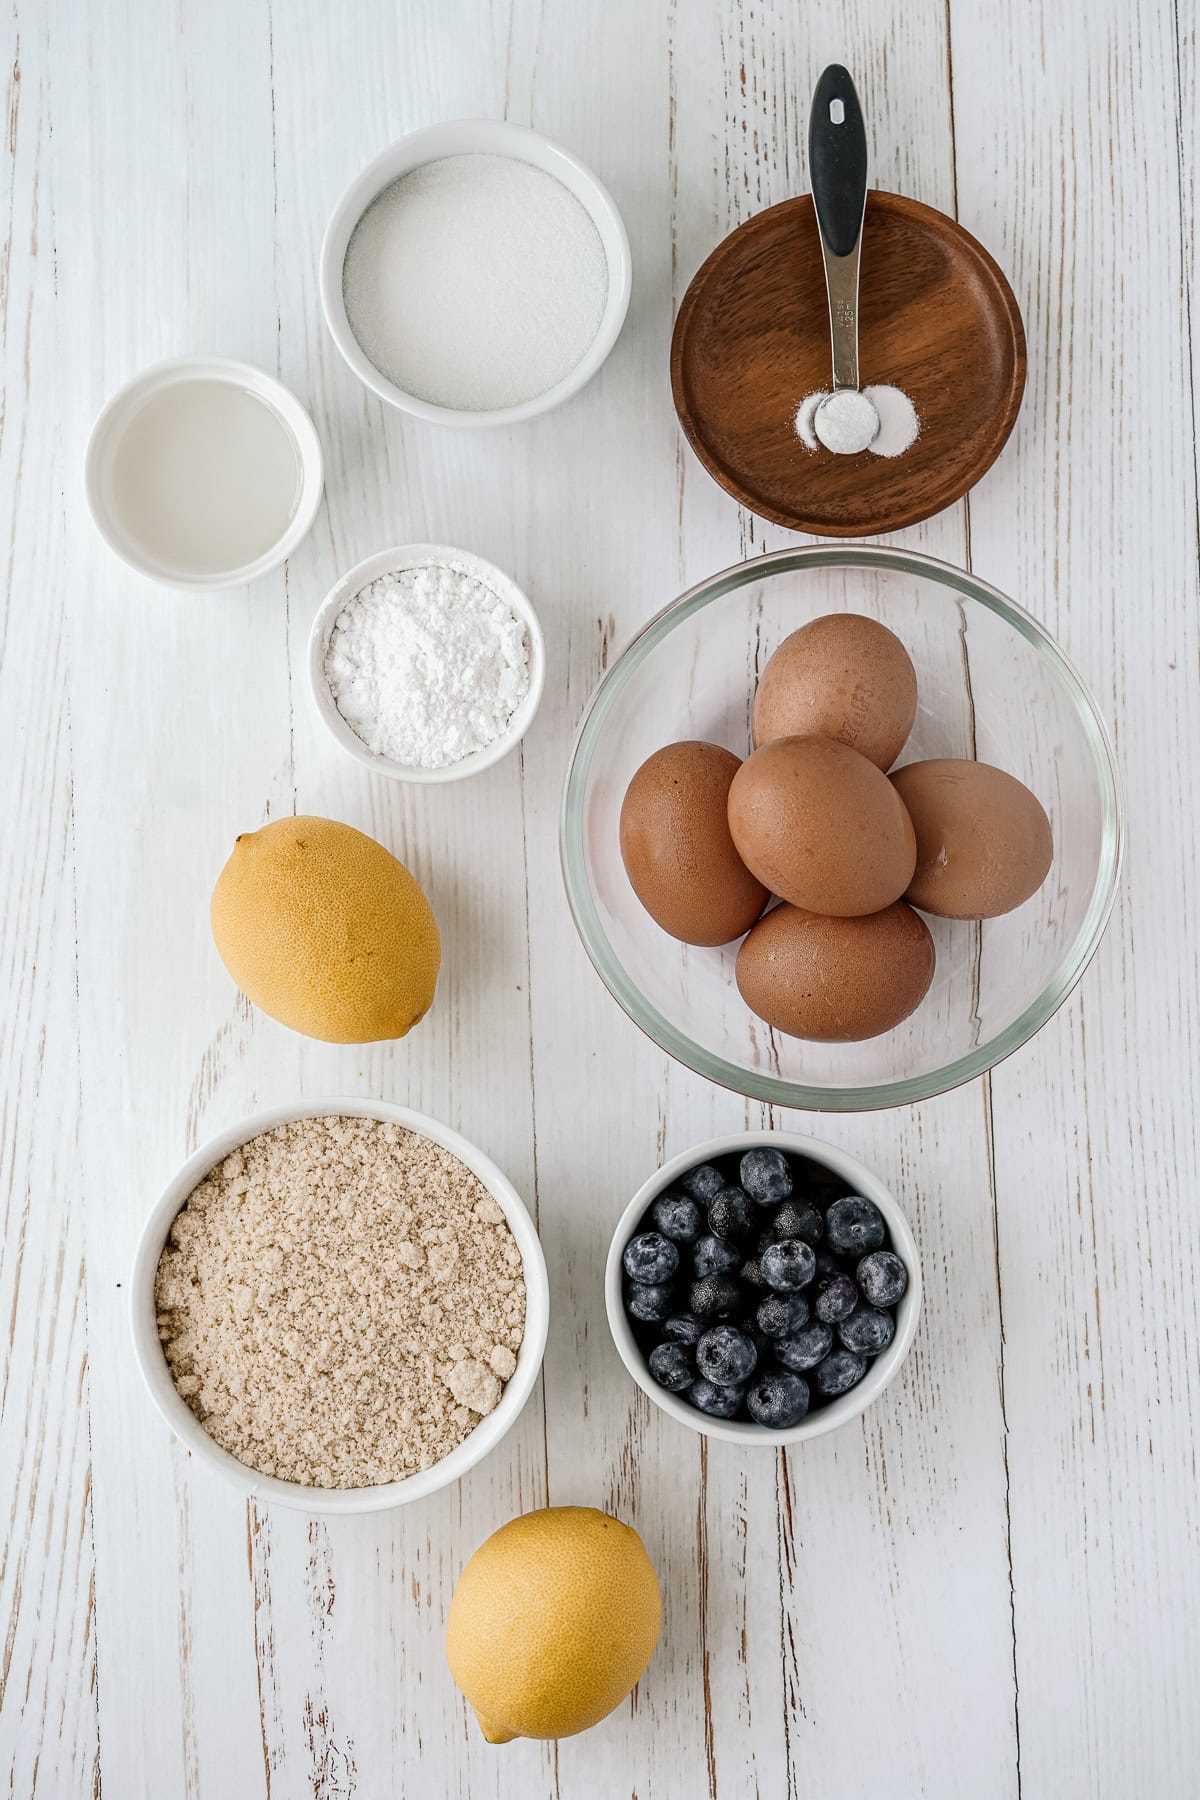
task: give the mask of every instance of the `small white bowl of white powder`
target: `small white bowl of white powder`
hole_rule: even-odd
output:
[[[347,189],[330,219],[321,252],[320,289],[327,325],[342,356],[366,386],[389,402],[426,421],[457,426],[507,425],[530,419],[575,394],[601,367],[620,334],[631,292],[631,261],[627,234],[612,196],[573,154],[528,128],[497,120],[452,120],[409,134],[385,150]]]
[[[545,683],[545,646],[540,626],[529,600],[511,578],[478,555],[446,546],[419,544],[388,549],[357,564],[332,589],[315,618],[309,644],[310,685],[319,715],[341,747],[372,772],[414,783],[446,782],[475,774],[499,762],[517,743],[533,721]]]

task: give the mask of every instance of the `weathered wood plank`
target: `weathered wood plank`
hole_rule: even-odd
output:
[[[74,1800],[92,1795],[98,1776],[90,1457],[88,1435],[88,1347],[84,1260],[85,1214],[92,1201],[80,1138],[76,978],[70,648],[71,588],[64,578],[65,518],[57,424],[67,397],[57,355],[56,260],[61,251],[52,136],[66,127],[50,78],[48,22],[38,8],[17,6],[5,21],[0,56],[4,94],[4,209],[0,232],[0,513],[5,541],[0,667],[0,983],[6,1000],[0,1012],[0,1316],[4,1320],[0,1383],[0,1766],[12,1794],[50,1793]]]
[[[1179,109],[1173,8],[1113,3],[1088,8],[1009,8],[981,35],[973,8],[952,4],[960,209],[1011,270],[1030,331],[1030,389],[1012,450],[970,504],[975,567],[1037,611],[1076,659],[1111,722],[1125,787],[1129,856],[1109,937],[1077,996],[1037,1040],[991,1078],[1002,1282],[1021,1767],[1024,1792],[1108,1796],[1190,1790],[1200,1741],[1187,1675],[1200,1655],[1194,1422],[1200,1352],[1197,1138],[1189,1092],[1200,1064],[1200,1012],[1193,922],[1200,882],[1192,779],[1199,745],[1195,460],[1178,149],[1194,152],[1194,108]]]

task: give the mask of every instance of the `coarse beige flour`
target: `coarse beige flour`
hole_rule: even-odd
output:
[[[232,1153],[194,1190],[176,1218],[160,1259],[155,1290],[159,1333],[176,1387],[213,1439],[243,1463],[263,1473],[312,1486],[347,1488],[383,1484],[429,1467],[453,1449],[498,1402],[523,1339],[525,1295],[520,1252],[501,1210],[475,1175],[451,1153],[418,1134],[367,1118],[308,1118],[262,1134]]]

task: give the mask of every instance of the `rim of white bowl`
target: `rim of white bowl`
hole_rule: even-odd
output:
[[[469,117],[445,121],[404,135],[375,157],[345,189],[332,213],[322,243],[319,266],[321,304],[328,329],[345,362],[364,385],[382,399],[417,418],[439,425],[472,429],[520,424],[550,411],[580,390],[598,372],[617,342],[626,317],[632,288],[632,258],[625,224],[609,190],[586,164],[563,146],[528,127],[502,120]],[[427,162],[468,153],[499,153],[531,164],[556,177],[585,206],[600,237],[608,264],[608,293],[599,328],[585,354],[567,376],[541,394],[509,407],[481,410],[454,409],[423,400],[393,383],[368,360],[350,327],[343,296],[343,267],[351,235],[369,206],[391,183]]]
[[[437,544],[409,544],[379,552],[358,563],[337,581],[319,607],[309,636],[308,657],[309,690],[318,715],[339,746],[370,772],[396,780],[417,784],[436,784],[464,779],[496,765],[514,749],[532,725],[544,691],[546,668],[544,634],[531,601],[511,576],[475,553]],[[507,730],[489,745],[440,769],[401,764],[370,749],[349,725],[336,706],[325,673],[325,658],[337,615],[349,599],[369,583],[385,575],[426,566],[448,566],[471,575],[505,602],[524,623],[529,639],[530,687],[511,717]]]
[[[186,592],[218,591],[241,586],[281,566],[305,538],[313,525],[323,495],[324,461],[320,442],[310,415],[291,391],[276,379],[253,365],[226,357],[186,354],[149,365],[116,391],[103,406],[91,430],[84,456],[84,489],[93,524],[110,550],[127,566],[160,585]],[[214,574],[193,574],[169,568],[140,553],[135,538],[120,531],[106,491],[106,474],[112,445],[125,420],[150,393],[186,380],[223,381],[250,391],[268,404],[289,434],[301,467],[301,489],[296,509],[285,531],[268,550],[251,562]]]
[[[646,1180],[624,1210],[612,1238],[605,1270],[606,1311],[614,1345],[629,1374],[652,1402],[672,1418],[700,1434],[742,1444],[776,1448],[816,1439],[860,1417],[894,1380],[910,1352],[917,1331],[923,1292],[920,1260],[911,1228],[895,1197],[869,1167],[848,1151],[803,1134],[765,1130],[733,1133],[707,1140],[673,1157]],[[877,1205],[886,1222],[894,1248],[906,1265],[909,1285],[898,1306],[896,1332],[891,1344],[869,1363],[866,1375],[849,1393],[825,1405],[793,1427],[778,1431],[752,1422],[710,1418],[654,1382],[624,1310],[622,1257],[625,1246],[653,1199],[689,1168],[721,1156],[762,1146],[785,1150],[823,1165]]]
[[[457,1481],[494,1449],[515,1423],[537,1382],[545,1349],[549,1318],[549,1285],[543,1252],[531,1215],[512,1184],[494,1162],[459,1132],[424,1114],[386,1102],[347,1096],[296,1102],[268,1108],[230,1125],[194,1152],[166,1186],[144,1225],[133,1265],[130,1300],[130,1320],[135,1358],[154,1406],[183,1446],[246,1496],[317,1515],[358,1514],[387,1510],[417,1501]],[[231,1151],[274,1127],[303,1119],[330,1116],[364,1117],[413,1131],[444,1147],[472,1170],[500,1206],[520,1250],[526,1291],[525,1329],[516,1368],[497,1405],[454,1450],[430,1468],[397,1481],[366,1488],[329,1490],[283,1480],[256,1472],[216,1444],[176,1390],[157,1333],[154,1286],[159,1260],[172,1222],[195,1187]]]
[[[1031,613],[973,574],[925,553],[850,543],[803,546],[763,554],[726,568],[685,590],[643,625],[602,675],[583,713],[566,768],[559,818],[560,863],[569,908],[587,956],[609,993],[644,1034],[681,1064],[732,1092],[782,1108],[831,1113],[876,1111],[937,1097],[989,1071],[1031,1039],[1059,1009],[1080,980],[1099,947],[1115,904],[1124,855],[1123,808],[1118,770],[1109,733],[1090,689],[1052,635]],[[1101,807],[1101,839],[1096,876],[1085,917],[1052,978],[1016,1019],[981,1046],[938,1068],[919,1075],[870,1084],[821,1087],[751,1071],[703,1049],[653,1006],[630,978],[609,943],[590,886],[583,846],[584,797],[590,769],[608,715],[629,677],[680,622],[736,588],[784,569],[879,568],[916,575],[975,601],[1008,623],[1048,664],[1071,699],[1093,758]]]

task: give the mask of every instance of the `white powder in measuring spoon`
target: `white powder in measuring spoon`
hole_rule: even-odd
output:
[[[373,581],[347,602],[337,617],[326,652],[324,672],[335,705],[356,736],[374,752],[409,767],[440,769],[488,746],[504,733],[531,685],[529,646],[525,626],[504,600],[469,572],[446,563],[403,569]]]
[[[862,390],[863,396],[872,403],[879,420],[878,432],[866,448],[874,455],[890,459],[904,454],[920,435],[920,421],[912,401],[901,389],[888,385],[871,385]],[[825,447],[844,454],[849,452],[834,444],[823,444],[817,433],[816,414],[822,402],[830,396],[824,391],[815,391],[802,401],[795,418],[795,431],[807,449],[815,451]]]
[[[597,336],[607,301],[608,272],[603,243],[584,205],[555,177],[519,159],[493,154],[461,154],[425,163],[387,188],[370,205],[351,236],[343,268],[343,293],[351,330],[366,356],[390,381],[419,399],[458,410],[490,410],[515,405],[544,393],[572,372]]]
[[[829,450],[837,454],[855,454],[869,448],[878,432],[879,420],[874,407],[860,391],[852,388],[842,388],[835,391],[819,405],[813,419],[813,427],[820,442]]]

